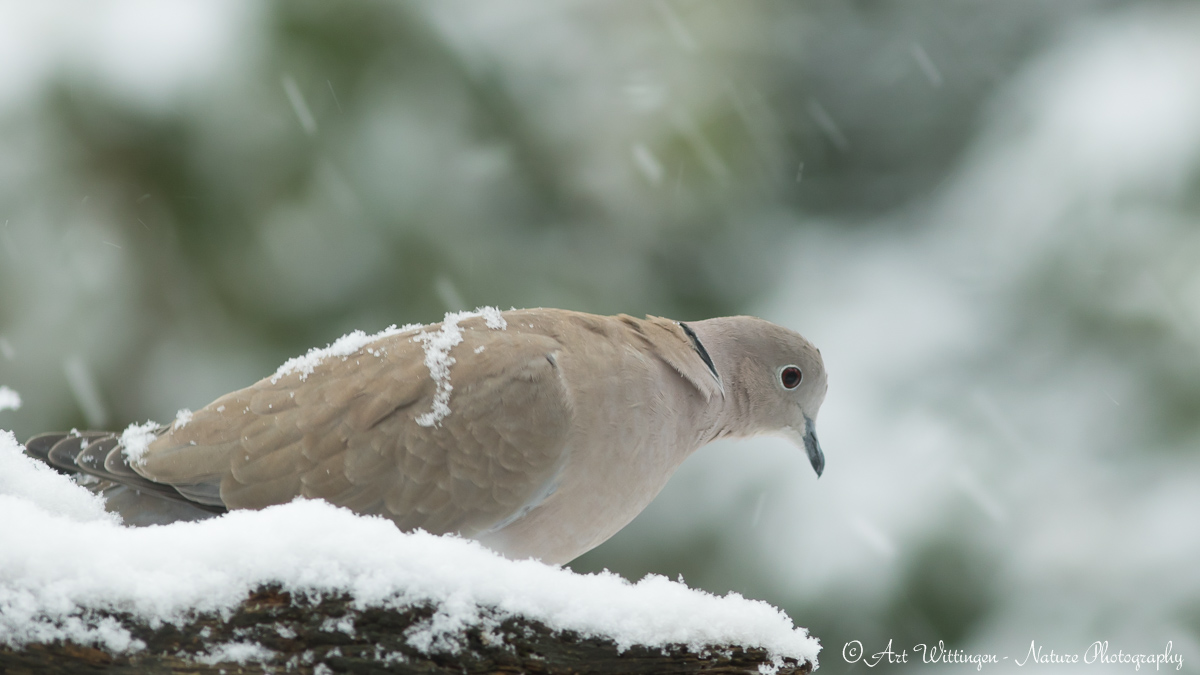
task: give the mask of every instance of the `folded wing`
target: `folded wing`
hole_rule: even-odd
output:
[[[413,340],[414,332],[377,341],[349,357],[329,357],[305,377],[294,373],[229,394],[196,412],[185,426],[170,429],[151,444],[135,471],[149,480],[169,485],[198,503],[229,508],[261,508],[300,497],[323,499],[358,512],[389,517],[404,529],[422,528],[435,533],[455,531],[467,537],[507,520],[547,494],[565,457],[572,412],[570,398],[553,357],[562,347],[553,337],[513,330],[491,330],[478,318],[461,322],[463,341],[451,350],[449,414],[429,427],[417,421],[433,408],[438,386],[426,363],[425,343]]]

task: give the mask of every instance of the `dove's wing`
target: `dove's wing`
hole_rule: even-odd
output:
[[[294,373],[229,394],[196,412],[185,426],[172,429],[152,443],[136,471],[153,481],[170,484],[192,500],[232,508],[260,508],[299,497],[320,498],[359,512],[387,516],[404,529],[420,528],[437,533],[455,531],[467,537],[513,518],[550,492],[563,455],[573,410],[553,355],[562,347],[554,338],[536,333],[490,329],[478,318],[461,322],[462,341],[449,352],[455,361],[449,368],[449,413],[428,427],[440,386],[430,373],[425,346],[409,332],[379,341],[347,357],[327,357],[306,378]]]

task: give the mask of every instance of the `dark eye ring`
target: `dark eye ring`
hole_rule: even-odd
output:
[[[781,385],[786,389],[792,390],[798,387],[802,380],[802,371],[796,366],[790,365],[781,369],[779,377]]]

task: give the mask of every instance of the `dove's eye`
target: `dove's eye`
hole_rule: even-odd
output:
[[[802,380],[802,371],[797,367],[793,365],[784,367],[780,372],[780,382],[785,389],[792,390],[799,386]]]

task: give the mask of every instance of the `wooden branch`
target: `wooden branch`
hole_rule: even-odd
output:
[[[226,618],[210,613],[197,614],[183,627],[166,624],[155,627],[124,613],[96,612],[90,619],[114,618],[147,646],[138,652],[111,654],[92,646],[69,643],[32,644],[18,650],[0,646],[0,673],[95,673],[99,667],[108,673],[164,672],[232,675],[236,673],[291,673],[323,675],[335,673],[596,673],[631,674],[644,673],[757,673],[759,665],[772,663],[764,650],[731,645],[696,653],[679,644],[663,648],[634,646],[620,653],[614,641],[551,630],[542,623],[518,617],[490,618],[454,637],[458,651],[425,653],[408,643],[409,631],[420,630],[436,614],[433,606],[355,609],[349,596],[327,597],[311,601],[269,586],[253,593]],[[216,661],[229,643],[257,643],[273,652],[264,662]],[[811,673],[812,663],[785,659],[778,674]]]

